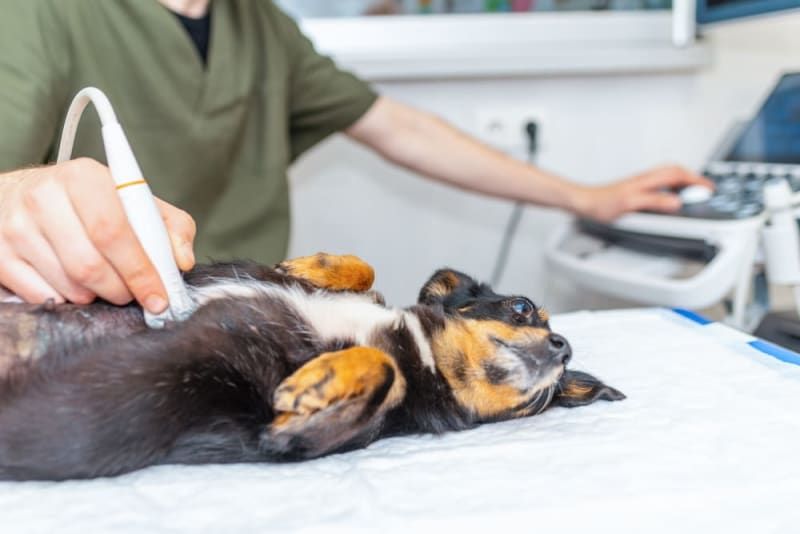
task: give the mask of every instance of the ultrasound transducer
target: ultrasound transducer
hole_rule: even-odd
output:
[[[108,165],[129,222],[136,236],[159,275],[166,290],[169,303],[168,309],[157,315],[144,311],[145,321],[150,328],[163,328],[168,322],[185,320],[193,313],[194,305],[174,258],[168,233],[150,188],[145,179],[123,130],[106,95],[98,89],[90,87],[80,91],[72,102],[66,117],[57,159],[59,163],[70,159],[79,122],[84,110],[90,102],[94,104],[102,125],[102,134]]]

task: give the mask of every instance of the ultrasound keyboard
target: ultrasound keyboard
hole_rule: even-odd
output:
[[[800,191],[800,73],[786,73],[779,81],[752,120],[738,125],[729,132],[710,159],[705,173],[716,185],[716,191],[708,201],[685,205],[681,214],[688,217],[719,220],[745,219],[757,215],[763,210],[762,195],[764,186],[769,180],[786,179],[794,192]]]
[[[715,191],[712,197],[704,202],[685,204],[679,215],[688,217],[717,220],[731,220],[748,218],[759,214],[763,209],[763,187],[771,180],[786,179],[794,192],[800,191],[800,165],[744,164],[719,163],[710,164],[703,174],[715,183]]]

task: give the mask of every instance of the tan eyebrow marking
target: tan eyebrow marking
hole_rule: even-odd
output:
[[[549,321],[550,317],[549,312],[543,308],[539,308],[537,312],[537,314],[539,318],[542,322],[546,322]]]

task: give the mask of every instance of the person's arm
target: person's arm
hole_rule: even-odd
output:
[[[580,215],[603,221],[609,221],[626,212],[639,210],[674,211],[680,208],[681,204],[677,196],[663,190],[695,184],[711,185],[706,179],[677,166],[664,166],[632,178],[604,186],[594,187],[580,185],[522,162],[489,147],[456,129],[437,117],[385,97],[380,97],[366,114],[345,131],[348,136],[373,149],[390,161],[421,174],[464,189],[509,199],[564,209]]]

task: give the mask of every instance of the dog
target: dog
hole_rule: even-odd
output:
[[[372,289],[374,270],[357,257],[320,254],[283,262],[274,268],[243,262],[200,266],[184,276],[198,309],[188,320],[157,331],[147,329],[138,306],[117,307],[102,303],[85,306],[0,304],[0,480],[58,480],[118,475],[152,465],[296,461],[363,447],[381,437],[462,430],[484,423],[532,416],[552,406],[578,407],[599,400],[619,401],[625,396],[589,374],[565,369],[572,355],[568,340],[550,330],[548,314],[525,297],[497,295],[491,288],[452,268],[439,270],[422,286],[417,304],[405,309],[388,308]]]

